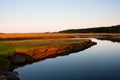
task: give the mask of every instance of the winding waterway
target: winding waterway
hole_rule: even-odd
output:
[[[97,45],[93,46],[90,48],[86,49],[86,50],[71,54],[66,56],[62,56],[45,60],[35,63],[34,63],[30,65],[26,65],[26,66],[15,69],[19,74],[18,76],[20,80],[120,80],[120,43],[108,41],[107,40],[103,40],[91,39],[96,42],[97,42]]]

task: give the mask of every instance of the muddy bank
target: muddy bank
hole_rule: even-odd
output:
[[[7,58],[2,56],[2,58],[0,55],[0,80],[19,80],[18,75],[17,71],[16,73],[15,71],[14,73],[15,65],[12,64],[11,59]]]

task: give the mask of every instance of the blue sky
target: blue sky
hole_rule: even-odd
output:
[[[0,0],[0,32],[11,33],[18,32],[49,32],[63,30],[67,29],[86,28],[90,27],[107,26],[120,24],[120,0]]]

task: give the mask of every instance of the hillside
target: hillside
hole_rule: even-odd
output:
[[[71,29],[60,31],[58,32],[61,33],[120,33],[120,25],[114,25],[116,26],[103,27],[92,28],[80,29]]]

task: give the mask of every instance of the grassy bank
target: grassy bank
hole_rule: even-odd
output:
[[[63,45],[78,44],[83,44],[90,41],[89,39],[35,39],[33,40],[20,40],[14,41],[16,40],[12,41],[13,40],[7,41],[0,41],[0,55],[7,56],[11,56],[13,53],[18,52],[25,52],[32,49],[44,47],[49,46],[59,46]]]

